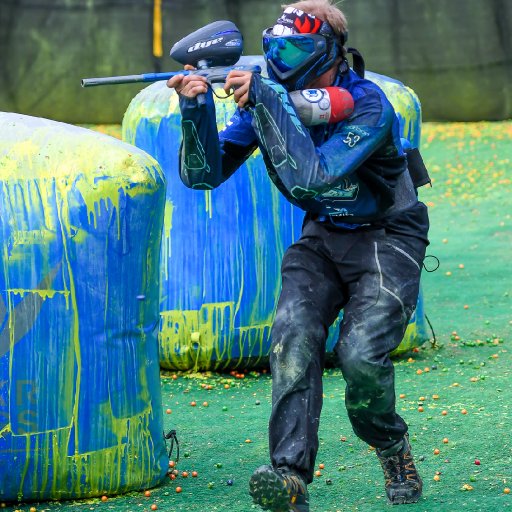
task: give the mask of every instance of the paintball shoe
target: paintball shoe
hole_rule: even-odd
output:
[[[411,453],[411,448],[408,437],[406,434],[401,448],[396,454],[390,455],[385,455],[377,449],[376,452],[383,469],[385,478],[385,487],[388,500],[393,505],[413,503],[417,502],[421,496],[422,492],[422,481],[416,469]]]
[[[286,468],[275,469],[269,465],[264,465],[255,470],[249,482],[250,493],[254,502],[264,509],[274,512],[309,512],[309,496],[306,483],[299,475]]]

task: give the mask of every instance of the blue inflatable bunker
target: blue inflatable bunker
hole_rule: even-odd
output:
[[[238,367],[255,367],[265,363],[270,346],[269,333],[280,288],[280,264],[285,250],[300,234],[304,212],[288,203],[280,194],[268,178],[259,150],[229,180],[213,191],[197,191],[188,189],[181,183],[178,173],[178,154],[181,141],[181,120],[177,94],[158,81],[140,92],[129,105],[123,121],[123,139],[151,154],[161,165],[168,181],[161,261],[161,291],[160,360],[162,367],[173,369],[217,370]],[[399,82],[368,72],[367,77],[382,87],[395,107],[400,123],[401,135],[414,147],[419,146],[421,123],[420,103],[414,92]],[[421,295],[416,313],[397,352],[405,352],[427,340]],[[230,119],[235,107],[233,100],[216,100],[217,122],[219,129]],[[327,347],[330,353],[337,339],[336,323],[331,329]],[[264,65],[262,57],[244,57],[245,61]]]
[[[163,482],[168,466],[163,430],[158,351],[159,255],[165,200],[165,181],[157,162],[143,151],[113,138],[85,129],[39,118],[0,112],[0,317],[0,501],[81,498],[148,488]]]

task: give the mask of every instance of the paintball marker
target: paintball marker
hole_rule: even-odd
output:
[[[170,56],[182,65],[190,65],[197,69],[189,71],[185,70],[170,72],[95,78],[86,78],[81,80],[82,87],[143,82],[153,82],[167,80],[178,75],[197,75],[204,76],[210,85],[224,83],[230,71],[238,70],[261,73],[261,67],[257,65],[236,65],[243,53],[243,37],[235,24],[229,21],[216,21],[205,26],[188,35],[173,45],[170,52]],[[290,96],[299,117],[306,126],[338,122],[346,118],[352,113],[354,106],[353,98],[348,91],[339,87],[329,87],[322,89],[307,89],[300,91],[293,91]],[[205,104],[204,94],[197,95],[198,104]]]
[[[256,65],[235,65],[241,57],[243,50],[243,37],[235,24],[229,21],[216,21],[197,30],[175,43],[170,52],[170,56],[182,65],[190,65],[196,68],[195,70],[134,75],[94,78],[86,78],[81,80],[82,87],[143,82],[153,82],[170,79],[175,76],[193,74],[205,77],[210,85],[217,83],[224,83],[228,74],[232,70],[240,70],[261,73],[261,67]],[[198,103],[203,104],[205,100],[203,95],[198,95]]]

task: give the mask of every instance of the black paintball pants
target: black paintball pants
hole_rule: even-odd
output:
[[[408,426],[395,410],[394,368],[388,354],[400,344],[418,299],[421,268],[427,243],[419,238],[388,233],[383,229],[360,231],[340,231],[311,220],[306,220],[301,238],[286,251],[282,264],[282,289],[271,334],[272,411],[269,424],[269,441],[271,460],[274,467],[288,467],[298,472],[310,483],[313,479],[315,460],[318,448],[318,432],[323,393],[322,379],[328,330],[343,308],[343,318],[334,351],[346,383],[346,408],[354,431],[359,438],[376,448],[387,449],[399,446]]]

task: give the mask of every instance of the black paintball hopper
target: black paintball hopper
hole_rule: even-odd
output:
[[[222,20],[211,23],[199,29],[185,37],[173,45],[170,52],[170,56],[175,60],[183,65],[188,64],[200,69],[215,67],[224,67],[231,66],[237,63],[243,51],[243,37],[235,24],[229,21]]]

